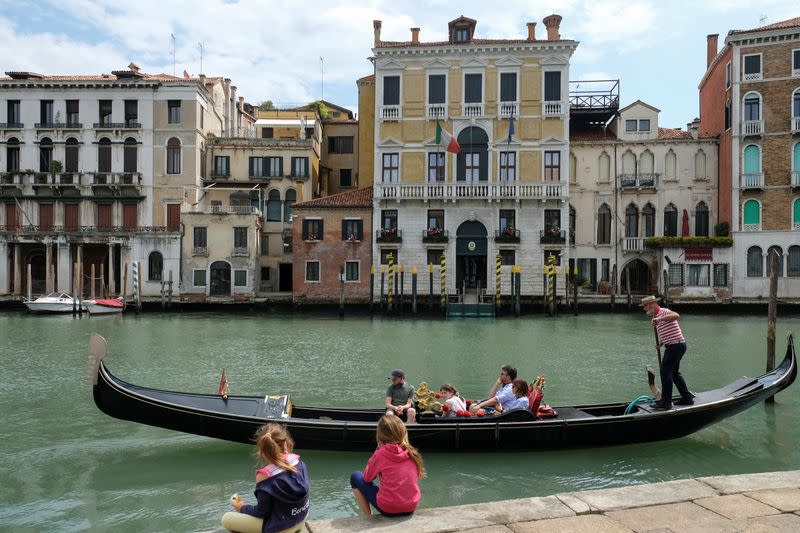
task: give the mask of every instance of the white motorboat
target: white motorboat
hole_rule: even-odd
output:
[[[39,297],[34,300],[27,299],[23,302],[31,312],[38,313],[73,313],[73,304],[77,310],[79,302],[67,293],[62,293],[54,292],[49,294]],[[83,311],[87,310],[86,306],[84,301]]]
[[[124,309],[124,300],[121,296],[117,298],[109,299],[90,299],[83,302],[90,315],[95,315],[118,314],[122,313]]]

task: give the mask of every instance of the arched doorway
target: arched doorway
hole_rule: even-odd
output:
[[[464,288],[469,289],[486,288],[487,276],[487,230],[482,223],[475,221],[468,221],[461,224],[457,229],[456,252],[456,286],[458,290]]]
[[[458,134],[458,142],[460,146],[460,150],[457,156],[457,181],[475,182],[488,180],[488,137],[485,131],[477,127],[468,127]]]
[[[222,261],[216,261],[211,264],[210,269],[210,285],[209,296],[231,296],[231,269],[229,263]]]
[[[35,250],[29,253],[26,263],[29,263],[31,267],[31,293],[34,295],[44,294],[46,290],[46,262],[44,253],[40,250]],[[27,294],[27,273],[23,271],[23,284],[24,290]]]
[[[644,294],[649,293],[652,281],[652,277],[650,269],[646,263],[640,259],[634,259],[625,265],[620,276],[620,290],[624,295],[628,289],[628,277],[630,280],[630,292],[633,294]]]

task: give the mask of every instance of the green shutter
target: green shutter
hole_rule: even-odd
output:
[[[793,160],[792,167],[793,171],[800,171],[800,141],[794,145],[793,154]]]
[[[760,150],[758,146],[750,145],[744,148],[744,173],[750,174],[759,173],[760,171]]]
[[[793,205],[793,223],[796,224],[800,224],[800,198],[794,200]],[[800,144],[796,145],[800,147]]]
[[[744,224],[760,224],[760,206],[756,200],[747,200],[744,205]]]

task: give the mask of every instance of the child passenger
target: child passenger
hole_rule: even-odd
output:
[[[256,434],[256,456],[265,466],[256,471],[256,488],[254,493],[258,502],[254,505],[246,504],[243,499],[235,495],[230,502],[236,512],[226,512],[222,519],[222,526],[228,530],[243,533],[293,533],[301,531],[309,509],[309,490],[307,469],[300,456],[292,453],[294,444],[288,432],[282,425],[271,423],[260,427]]]
[[[443,417],[455,417],[457,412],[458,411],[467,409],[465,401],[460,396],[452,384],[446,384],[439,388],[441,393],[445,400],[445,404],[450,409],[443,413]]]
[[[351,475],[350,482],[354,496],[361,512],[367,516],[372,514],[370,504],[385,516],[401,516],[413,514],[421,498],[418,480],[426,475],[420,452],[409,443],[406,427],[398,417],[384,414],[379,420],[376,433],[377,448],[369,460],[364,471],[356,471]],[[379,487],[374,484],[374,479],[380,479]]]
[[[512,381],[512,389],[515,399],[508,404],[504,410],[499,404],[498,407],[498,412],[508,411],[518,409],[523,409],[528,410],[529,406],[528,396],[529,390],[527,382],[522,379],[516,379]]]

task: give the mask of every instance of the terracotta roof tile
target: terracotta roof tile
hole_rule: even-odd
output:
[[[733,30],[729,31],[729,35],[736,34],[756,32],[792,28],[796,27],[800,28],[800,17],[797,17],[785,20],[759,27],[745,30]]]
[[[356,81],[362,81],[366,82],[371,81],[375,82],[375,75],[373,74],[360,78]]]
[[[460,42],[456,43],[448,41],[426,42],[413,43],[410,41],[381,41],[374,47],[379,48],[419,47],[445,46],[450,45],[456,46],[495,44],[511,44],[552,43],[577,43],[577,41],[571,40],[543,40],[529,41],[526,39],[473,39],[468,42]]]
[[[686,138],[691,139],[692,137],[691,133],[687,131],[683,130],[679,128],[664,128],[658,127],[658,139],[679,139]]]
[[[134,79],[152,81],[162,81],[166,82],[175,81],[201,81],[201,78],[197,77],[183,78],[162,73],[160,74],[144,74],[139,78],[118,78],[115,74],[89,75],[36,75],[36,77],[26,78],[18,81],[36,80],[45,81],[114,81],[120,79]],[[222,80],[222,77],[205,77],[205,84],[212,84]],[[15,79],[11,77],[0,77],[0,81],[11,81]],[[7,72],[7,74],[22,74],[15,72]]]
[[[373,208],[373,186],[369,187],[361,188],[299,203],[293,204],[292,209],[335,208]]]
[[[617,138],[611,130],[600,128],[589,130],[570,130],[570,142],[616,140]]]

